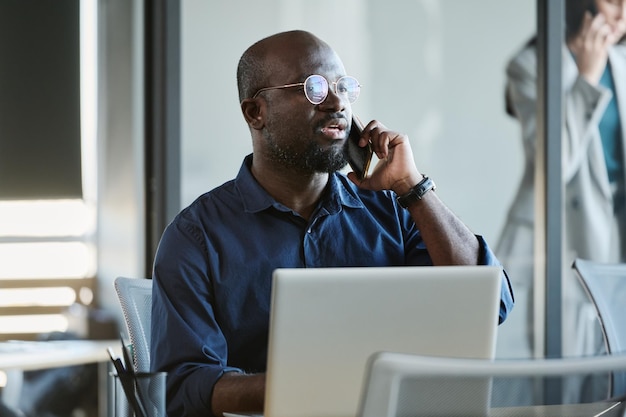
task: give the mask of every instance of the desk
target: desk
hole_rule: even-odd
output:
[[[491,408],[489,413],[489,417],[601,417],[622,417],[624,412],[623,405],[621,402],[594,402],[596,403],[555,405],[531,406]]]
[[[491,408],[487,417],[623,417],[623,404],[620,402],[597,402],[595,403],[556,405],[527,406],[513,407],[503,407]],[[224,417],[263,417],[263,415],[258,413],[224,413]]]
[[[111,347],[118,356],[121,352],[121,341],[117,340],[103,340],[99,341],[85,340],[25,341],[16,341],[0,342],[0,370],[9,371],[17,370],[29,371],[95,363],[99,364],[98,376],[99,396],[99,408],[101,416],[107,416],[107,380],[110,360],[106,348]]]
[[[102,362],[107,362],[109,359],[106,348],[111,347],[117,352],[121,352],[120,340],[93,341],[89,340],[61,340],[57,341],[43,341],[39,342],[27,341],[16,341],[0,342],[0,370],[18,369],[26,371]]]

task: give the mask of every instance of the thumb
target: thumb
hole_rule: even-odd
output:
[[[364,178],[363,180],[359,179],[357,175],[353,172],[349,172],[347,175],[348,179],[352,182],[358,187],[364,189],[371,189],[370,186],[370,178],[368,177]]]

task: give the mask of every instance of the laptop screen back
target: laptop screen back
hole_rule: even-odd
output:
[[[471,358],[494,358],[500,298],[500,267],[486,266],[451,266],[447,267],[378,267],[354,268],[278,269],[274,272],[270,324],[265,409],[265,417],[339,417],[356,415],[367,362],[372,353],[382,351]]]

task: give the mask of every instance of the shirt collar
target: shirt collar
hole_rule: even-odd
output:
[[[284,212],[286,208],[279,203],[261,187],[251,173],[251,167],[253,155],[249,154],[244,160],[235,181],[236,186],[238,190],[246,212],[252,213],[262,211],[273,206]],[[328,213],[333,214],[339,212],[342,206],[353,208],[363,208],[363,204],[357,195],[357,187],[344,175],[337,172],[330,176],[329,184],[322,198],[322,209]]]

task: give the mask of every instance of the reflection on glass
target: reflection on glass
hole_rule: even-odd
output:
[[[565,43],[562,47],[563,124],[561,137],[546,140],[561,140],[563,193],[563,297],[562,302],[563,356],[595,355],[602,352],[603,347],[596,314],[590,301],[578,283],[571,266],[576,257],[603,262],[626,262],[626,220],[624,156],[624,125],[626,118],[626,83],[626,0],[567,0],[565,4],[566,26]],[[510,209],[496,252],[507,268],[516,290],[515,325],[503,328],[499,335],[499,355],[507,357],[530,357],[543,354],[533,341],[533,308],[544,301],[534,293],[533,272],[535,167],[537,131],[537,41],[533,36],[514,53],[506,68],[506,110],[519,124],[525,159],[525,170]],[[584,388],[579,384],[568,388],[567,394],[574,398],[584,393]]]

